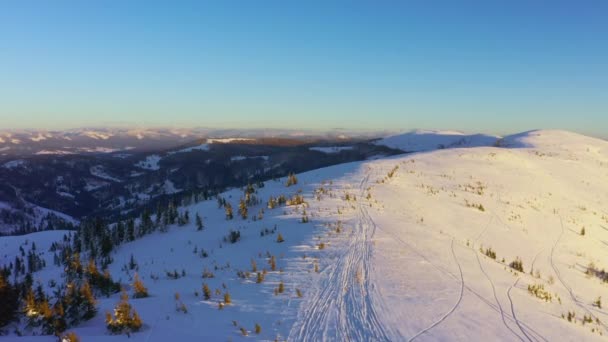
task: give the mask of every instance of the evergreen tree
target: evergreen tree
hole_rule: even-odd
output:
[[[199,231],[203,230],[204,227],[202,219],[198,213],[196,213],[196,222],[197,230]]]
[[[239,203],[239,213],[243,219],[247,219],[248,215],[248,211],[246,203],[242,198]]]
[[[125,290],[123,289],[120,302],[116,306],[114,310],[114,317],[108,311],[106,314],[106,327],[113,333],[117,333],[137,331],[140,329],[143,323],[136,311],[132,308],[128,301],[128,296]]]
[[[17,317],[17,312],[19,305],[17,289],[10,284],[5,271],[0,274],[0,328],[12,321]]]
[[[224,206],[226,215],[226,219],[228,220],[232,220],[233,218],[233,214],[232,205],[231,207],[230,203],[225,203]]]
[[[127,227],[126,238],[128,242],[136,240],[135,239],[135,224],[133,219],[129,219],[127,223]]]
[[[137,273],[136,273],[134,277],[134,281],[132,285],[134,290],[133,298],[141,298],[148,297],[148,291],[141,280],[140,279]]]

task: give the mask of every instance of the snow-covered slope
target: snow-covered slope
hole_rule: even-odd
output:
[[[376,144],[409,152],[414,152],[427,151],[439,149],[467,147],[492,146],[500,137],[481,134],[467,135],[457,131],[416,130],[411,132],[387,137],[376,142]]]
[[[606,286],[599,271],[608,265],[608,142],[561,131],[534,131],[504,138],[498,147],[455,148],[335,166],[298,175],[299,184],[285,188],[285,180],[267,182],[256,194],[264,203],[249,208],[249,219],[226,220],[216,201],[201,202],[182,209],[202,216],[206,227],[198,232],[194,223],[172,228],[166,233],[157,232],[121,246],[113,256],[112,276],[128,286],[135,271],[125,267],[132,255],[151,297],[130,300],[146,324],[143,330],[130,336],[134,341],[193,340],[240,340],[347,341],[468,341],[473,340],[536,341],[589,341],[606,339],[608,310],[593,304],[599,296],[606,297]],[[119,297],[99,298],[99,316],[74,329],[85,341],[110,340],[103,323],[103,312],[112,309]],[[253,220],[270,196],[294,196],[301,190],[307,204],[266,209],[262,218]],[[242,191],[237,188],[221,195],[237,210]],[[241,240],[233,244],[223,241],[229,230],[240,230]],[[201,283],[207,283],[214,292],[210,300],[201,299]],[[251,261],[260,270],[268,270],[263,282],[257,284]],[[217,305],[228,291],[234,302],[220,310]],[[45,283],[53,273],[46,269],[33,277]],[[175,292],[189,311],[176,312]],[[521,259],[524,273],[510,268],[510,262]],[[166,270],[186,274],[178,279],[166,277]],[[274,255],[278,267],[272,272],[269,262]],[[204,269],[213,273],[214,278],[201,278]],[[256,322],[262,327],[259,335],[252,331]],[[529,286],[542,286],[544,290],[528,291]],[[286,291],[275,293],[282,281]],[[537,298],[549,294],[550,301]],[[241,277],[245,271],[253,272],[247,277]],[[242,336],[241,326],[250,336]],[[279,232],[285,241],[277,242]],[[569,322],[568,313],[576,313]],[[209,256],[200,257],[203,249]]]

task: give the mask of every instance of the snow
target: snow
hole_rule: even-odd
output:
[[[31,137],[30,139],[35,142],[39,142],[47,139],[48,138],[44,135],[40,133],[38,133],[38,135],[34,137]]]
[[[74,195],[70,193],[61,191],[57,191],[57,194],[63,197],[65,197],[73,199],[75,198],[75,195]]]
[[[317,151],[329,154],[338,153],[342,151],[348,150],[352,150],[354,148],[351,146],[335,146],[331,147],[310,147],[309,150],[313,151]]]
[[[121,182],[123,181],[119,179],[114,177],[107,174],[102,165],[91,166],[90,171],[91,175],[95,176],[102,179],[111,181],[116,182]]]
[[[18,159],[20,160],[15,160],[9,161],[3,164],[2,167],[9,169],[12,169],[25,166],[28,163],[24,160]]]
[[[113,136],[114,135],[110,133],[106,133],[95,131],[85,131],[81,132],[81,135],[88,137],[92,139],[99,140],[107,140]]]
[[[245,138],[209,138],[211,139],[207,139],[207,143],[211,144],[216,143],[228,143],[242,141],[252,141],[255,139]]]
[[[74,154],[73,152],[62,150],[42,150],[35,153],[37,155],[70,155]]]
[[[238,161],[242,161],[248,159],[258,159],[268,160],[269,158],[269,156],[234,156],[230,158],[232,162]]]
[[[92,191],[108,185],[110,184],[110,183],[103,181],[98,180],[100,179],[86,179],[86,184],[84,188],[85,191]]]
[[[176,188],[173,182],[167,179],[168,180],[165,180],[163,187],[163,193],[166,194],[174,194],[179,192],[183,190]]]
[[[90,153],[112,153],[114,152],[128,150],[133,149],[133,147],[122,148],[118,148],[98,147],[84,147],[77,149],[81,152]]]
[[[180,227],[172,226],[167,233],[157,232],[121,246],[113,255],[110,273],[127,286],[135,273],[123,268],[133,254],[139,268],[138,272],[152,296],[129,300],[147,325],[142,332],[130,335],[133,341],[194,340],[245,340],[237,329],[244,326],[254,340],[410,341],[487,340],[584,341],[601,340],[600,332],[607,335],[606,308],[593,307],[593,301],[606,291],[599,278],[585,275],[585,266],[594,261],[599,269],[607,268],[608,214],[608,142],[562,131],[533,131],[504,138],[498,146],[452,148],[368,161],[343,164],[299,174],[297,186],[285,187],[285,179],[267,182],[256,194],[264,203],[248,209],[250,216],[265,208],[263,220],[243,220],[236,215],[241,189],[234,189],[220,195],[233,205],[236,218],[228,221],[214,199],[179,209],[189,211],[192,223]],[[119,295],[99,299],[99,315],[73,330],[85,341],[128,339],[106,334],[103,314],[114,307]],[[5,263],[12,260],[26,238],[43,247],[64,235],[60,232],[44,232],[21,237],[0,238]],[[265,203],[270,195],[295,195],[300,189],[309,205],[266,208]],[[234,303],[218,311],[221,294],[204,301],[200,294],[203,281],[222,293],[229,291]],[[262,284],[256,284],[254,276],[242,280],[235,273],[251,269],[251,260],[269,271]],[[528,285],[542,284],[554,298],[548,303],[528,293]],[[61,272],[48,260],[46,268],[33,276],[44,284]],[[241,241],[232,244],[221,241],[231,228],[241,231]],[[174,295],[178,292],[189,313],[176,312]],[[518,256],[523,261],[524,273],[512,270],[508,264]],[[187,276],[173,280],[165,276],[165,271],[183,270]],[[202,216],[206,229],[197,232],[194,222],[196,212]],[[270,272],[266,252],[276,256],[278,269]],[[561,317],[569,311],[576,311],[577,323],[571,323]],[[584,314],[599,318],[601,323],[580,323]],[[261,237],[260,230],[277,225],[277,233]],[[202,280],[201,271],[207,267],[216,277]],[[272,294],[281,280],[285,285],[285,294]],[[498,254],[495,260],[481,252],[489,247]],[[193,249],[208,251],[209,258],[200,258]],[[260,336],[251,331],[257,322],[263,327]],[[26,337],[30,340],[52,341],[53,337]],[[304,208],[312,222],[301,223]],[[279,232],[286,242],[275,242]],[[303,291],[300,299],[295,289]]]
[[[177,151],[171,152],[170,153],[170,154],[181,153],[186,153],[199,150],[202,151],[208,151],[209,149],[209,144],[205,143],[206,144],[203,144],[195,146],[182,149]]]
[[[413,152],[428,151],[447,148],[470,147],[493,146],[500,137],[481,134],[467,135],[461,132],[452,131],[417,130],[406,133],[387,137],[376,142],[377,145],[383,145],[392,148],[402,150],[408,152]]]
[[[155,154],[153,155],[147,156],[145,159],[135,164],[135,166],[143,169],[152,170],[159,170],[160,168],[159,162],[162,159],[161,156]]]

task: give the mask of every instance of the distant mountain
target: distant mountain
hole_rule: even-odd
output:
[[[317,140],[337,140],[346,141],[360,139],[369,139],[375,137],[378,133],[349,132],[338,130],[323,133],[311,131],[267,129],[263,130],[237,130],[233,129],[183,128],[176,129],[164,128],[83,128],[60,131],[20,130],[0,130],[0,158],[8,156],[21,155],[62,155],[91,153],[95,154],[117,152],[121,151],[142,152],[168,149],[188,143],[198,139],[213,138],[249,138]]]
[[[429,151],[438,149],[487,146],[493,146],[501,137],[491,135],[477,134],[468,135],[461,132],[455,131],[423,130],[416,130],[407,133],[391,136],[378,140],[375,144],[386,146],[394,149],[398,149],[407,152],[414,152]]]
[[[109,219],[139,214],[144,208],[153,209],[160,202],[201,193],[209,195],[230,187],[239,186],[284,176],[291,172],[301,172],[332,165],[401,153],[395,150],[361,141],[338,139],[328,140],[317,137],[273,137],[253,138],[224,134],[222,138],[194,138],[194,133],[163,131],[87,131],[68,133],[39,133],[41,137],[32,133],[12,134],[11,139],[20,139],[18,146],[28,144],[42,150],[32,154],[34,149],[22,154],[6,155],[0,161],[0,232],[17,232],[47,229],[49,220],[43,220],[48,210],[63,214],[76,220],[99,216]],[[48,142],[56,142],[62,139],[75,144],[71,149],[62,146],[61,153],[54,152]],[[79,141],[90,143],[86,149]],[[325,151],[332,148],[337,149],[330,154]],[[47,208],[46,212],[34,208]],[[51,221],[51,227],[57,226]]]

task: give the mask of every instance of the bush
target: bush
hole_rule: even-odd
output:
[[[279,233],[277,237],[277,243],[281,243],[285,241],[281,233]]]
[[[290,173],[288,176],[287,182],[286,185],[288,187],[294,185],[296,185],[298,182],[298,180],[294,173]]]
[[[489,257],[495,260],[496,258],[496,253],[492,248],[488,248],[486,249],[484,254]]]
[[[80,338],[73,332],[69,332],[61,337],[61,342],[80,342]]]
[[[224,236],[224,241],[227,242],[229,242],[233,244],[239,241],[241,237],[240,231],[237,230],[237,231],[230,230],[229,234],[225,237]]]
[[[264,277],[263,273],[259,272],[257,272],[256,284],[257,283],[262,283],[264,281]]]
[[[524,272],[523,268],[523,264],[522,260],[518,257],[508,265],[512,268],[520,272]]]
[[[209,287],[206,283],[204,283],[202,288],[203,292],[203,295],[205,300],[209,300],[211,297],[211,291]]]
[[[552,296],[549,292],[544,289],[544,285],[542,284],[536,284],[532,285],[528,285],[528,292],[538,298],[544,300],[548,302],[552,302]]]

